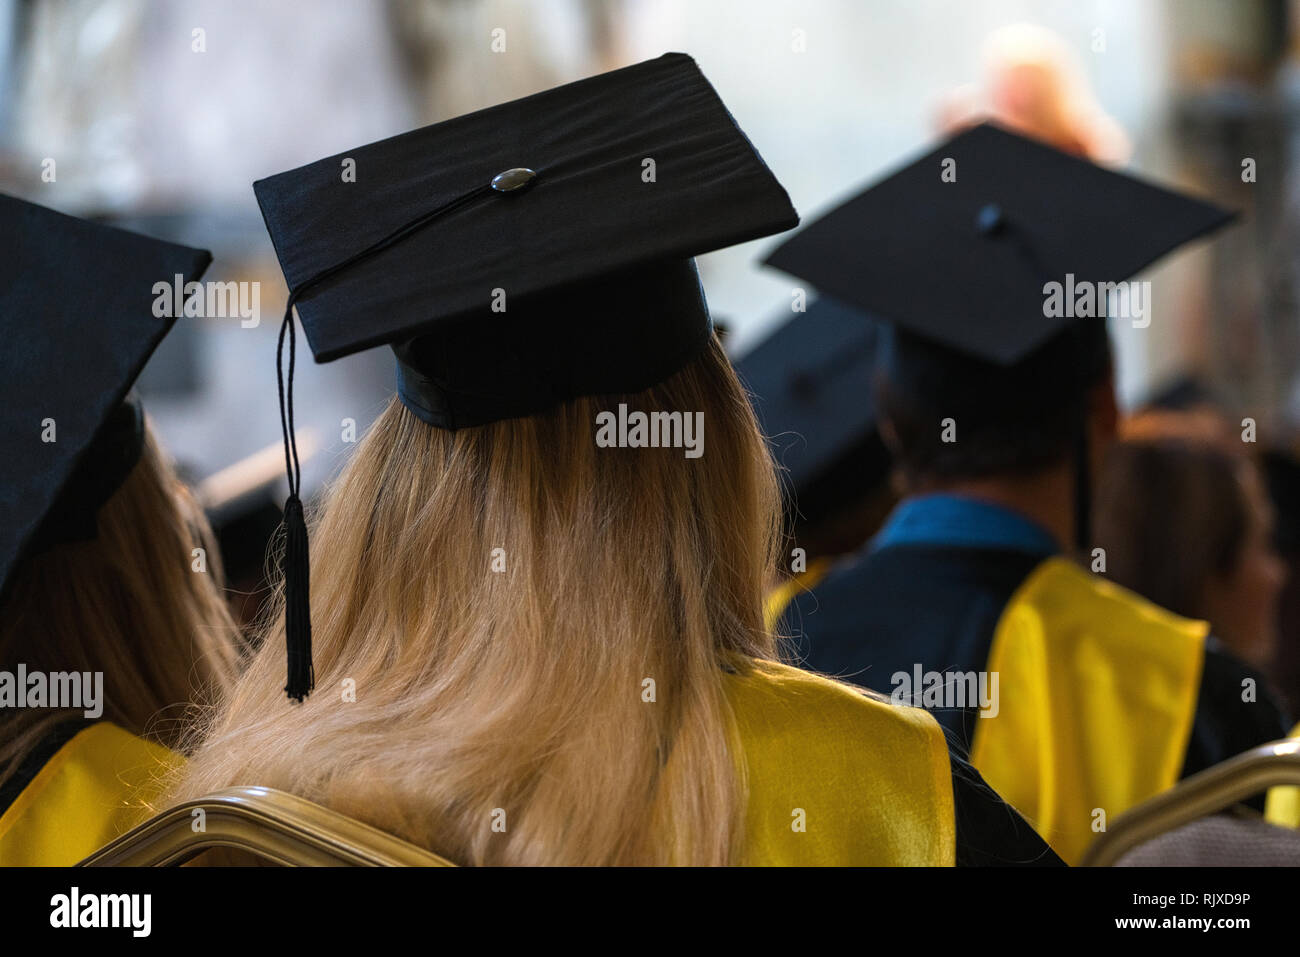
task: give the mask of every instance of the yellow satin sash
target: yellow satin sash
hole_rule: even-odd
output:
[[[1265,819],[1274,824],[1292,828],[1300,828],[1300,787],[1281,786],[1272,788],[1266,794]],[[1300,741],[1300,723],[1289,733],[1289,738]]]
[[[743,863],[750,865],[835,865],[950,866],[955,860],[955,829],[951,772],[945,739],[937,723],[923,710],[891,705],[838,682],[775,662],[757,661],[726,679],[743,753],[749,795]]]
[[[162,771],[180,758],[168,749],[142,739],[104,720],[82,730],[58,750],[0,817],[0,866],[68,866],[76,863],[143,820],[148,813],[144,805]]]
[[[986,668],[999,675],[999,707],[996,716],[978,719],[970,760],[992,787],[1027,817],[1063,860],[1076,865],[1093,837],[1121,812],[1169,788],[1179,779],[1194,716],[1209,625],[1180,618],[1062,558],[1051,558],[1036,568],[1009,602],[998,623]]]
[[[940,728],[926,712],[874,700],[845,685],[775,662],[753,661],[726,677],[727,696],[735,717],[749,795],[743,863],[757,865],[951,865],[955,855],[953,803],[947,748]],[[160,774],[181,759],[172,752],[102,721],[73,736],[47,763],[0,818],[0,866],[72,865],[143,820]]]

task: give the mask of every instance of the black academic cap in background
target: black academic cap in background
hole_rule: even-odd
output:
[[[293,308],[296,304],[314,356],[321,363],[381,344],[391,344],[398,356],[398,395],[407,408],[430,425],[454,430],[536,413],[578,396],[638,392],[670,377],[699,355],[713,333],[692,256],[791,228],[799,221],[787,196],[690,56],[668,55],[364,146],[257,182],[254,189],[291,293],[280,338],[289,345],[288,381],[280,387],[290,493],[285,508],[286,633],[289,659],[288,695],[299,700],[312,688],[306,528],[299,496],[301,475],[292,443]]]
[[[933,403],[959,410],[967,422],[1005,422],[1044,409],[1074,407],[1076,543],[1087,546],[1090,484],[1082,392],[1105,377],[1110,366],[1103,285],[1122,282],[1173,249],[1227,223],[1232,212],[1107,169],[986,123],[961,133],[809,224],[772,253],[766,262],[891,325],[881,349],[889,387],[897,395],[924,396]],[[1076,290],[1093,291],[1092,308],[1078,316]]]
[[[13,197],[0,195],[0,375],[7,397],[0,410],[0,587],[26,551],[65,541],[94,537],[94,515],[139,460],[144,425],[138,402],[124,400],[144,364],[174,323],[174,316],[155,316],[155,284],[164,283],[170,288],[199,279],[210,263],[210,253],[71,217]]]
[[[750,395],[761,426],[772,445],[777,464],[785,468],[800,518],[812,524],[862,496],[888,476],[891,461],[878,431],[872,387],[881,326],[851,308],[823,296],[809,305],[806,312],[794,314],[737,361],[736,368]]]
[[[639,391],[673,374],[699,351],[710,332],[692,256],[790,228],[799,220],[786,195],[690,56],[668,55],[364,146],[255,183],[257,197],[314,355],[321,363],[381,344],[394,344],[399,354],[399,394],[413,412],[432,425],[457,428],[533,413],[575,396]],[[347,160],[355,164],[355,183],[342,176]]]
[[[1098,166],[987,123],[965,131],[812,222],[768,256],[767,263],[914,336],[997,366],[1013,366],[1076,321],[1045,316],[1045,283],[1124,281],[1173,249],[1227,224],[1234,214],[1219,207]],[[1078,321],[1104,326],[1104,320],[1089,318]]]

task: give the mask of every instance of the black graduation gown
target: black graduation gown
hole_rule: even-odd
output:
[[[1061,867],[1067,866],[1025,819],[986,784],[979,772],[950,748],[950,756],[953,783],[956,848],[956,867],[1008,866]]]

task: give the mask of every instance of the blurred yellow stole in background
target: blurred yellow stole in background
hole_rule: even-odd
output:
[[[999,675],[1000,699],[996,716],[978,719],[970,761],[999,794],[1029,819],[1041,835],[1068,864],[1077,864],[1090,841],[1120,813],[1176,784],[1181,773],[1197,702],[1208,624],[1178,617],[1062,558],[1050,558],[1035,569],[1014,595],[999,620],[985,669]]]

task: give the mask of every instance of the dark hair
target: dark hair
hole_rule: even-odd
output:
[[[909,480],[975,478],[1012,473],[1029,473],[1063,462],[1071,453],[1086,416],[1089,390],[1109,375],[1110,353],[1104,324],[1079,322],[1012,366],[1002,366],[976,359],[897,330],[886,337],[878,369],[876,396],[882,419],[889,423],[897,439],[895,455],[904,474]],[[943,420],[950,418],[956,422],[956,441],[944,441]]]
[[[1189,617],[1204,617],[1203,590],[1209,577],[1229,574],[1239,563],[1252,521],[1240,471],[1246,464],[1226,450],[1195,440],[1168,438],[1117,443],[1106,460],[1095,503],[1094,526],[1096,543],[1106,550],[1106,573],[1111,579],[1174,612]]]

